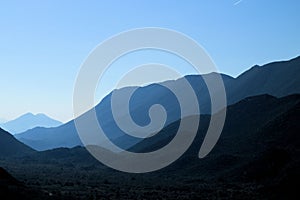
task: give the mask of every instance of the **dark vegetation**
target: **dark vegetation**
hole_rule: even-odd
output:
[[[4,144],[9,143],[6,149],[18,149],[16,155],[1,154],[0,165],[10,173],[13,177],[1,168],[0,173],[0,181],[1,199],[17,199],[22,196],[32,199],[156,199],[299,199],[299,192],[297,186],[299,179],[299,165],[300,99],[300,95],[292,95],[281,98],[276,98],[269,95],[262,95],[247,98],[229,107],[224,129],[220,139],[211,153],[203,159],[198,159],[198,153],[209,122],[210,115],[201,115],[200,127],[195,141],[184,155],[174,163],[159,171],[143,174],[129,174],[116,171],[106,167],[93,158],[83,147],[77,147],[70,149],[62,148],[40,152],[36,152],[8,136],[6,132],[0,131],[0,141]],[[139,152],[145,152],[156,149],[170,141],[179,122],[175,122],[164,129],[164,137],[156,138],[154,142],[149,141],[141,142],[129,150]]]

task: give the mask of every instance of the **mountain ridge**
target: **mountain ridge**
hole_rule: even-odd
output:
[[[245,98],[258,95],[267,94],[277,97],[281,97],[293,94],[300,94],[300,56],[287,61],[277,61],[261,66],[251,68],[235,78],[224,74],[220,74],[224,82],[225,89],[227,96],[227,105],[232,105]],[[148,110],[154,104],[162,104],[165,108],[168,116],[166,126],[174,122],[180,118],[180,106],[172,94],[164,86],[170,84],[180,89],[183,78],[162,82],[161,85],[157,84],[153,84],[143,87],[138,87],[136,91],[130,100],[130,112],[134,121],[139,124],[145,125],[149,122]],[[74,125],[74,121],[72,120],[67,123],[59,127],[52,129],[39,128],[30,130],[16,135],[16,138],[34,148],[38,150],[43,150],[60,147],[70,147],[82,145]],[[112,93],[103,98],[101,102],[94,107],[96,111],[99,123],[103,127],[109,138],[113,140],[121,147],[127,149],[139,142],[137,138],[124,136],[123,132],[117,125],[114,120],[111,110],[111,99]],[[202,114],[211,114],[211,106],[210,93],[201,75],[187,75],[185,78],[191,85],[199,101],[199,107]],[[219,73],[213,73],[202,75],[213,82]],[[126,106],[121,106],[117,117],[122,117],[123,113]],[[122,92],[131,88],[116,89],[116,92]],[[218,96],[217,89],[212,95]],[[121,99],[117,101],[122,105]]]
[[[60,122],[51,118],[46,115],[41,113],[35,114],[33,114],[29,112],[22,115],[12,120],[8,121],[5,123],[0,124],[0,127],[4,129],[13,134],[17,134],[34,128],[39,127],[46,127],[44,128],[56,127],[62,125],[62,122]]]
[[[33,153],[34,151],[33,149],[22,143],[13,137],[11,134],[4,130],[0,128],[0,157],[17,156]]]
[[[205,158],[199,159],[198,153],[210,121],[210,115],[201,115],[200,126],[194,141],[188,150],[176,161],[170,165],[158,171],[144,174],[137,174],[123,173],[109,168],[92,157],[84,147],[62,148],[33,153],[29,157],[19,158],[8,163],[5,167],[12,169],[12,174],[22,180],[26,179],[28,183],[41,183],[43,188],[48,188],[52,190],[66,193],[73,191],[75,196],[79,185],[84,184],[84,194],[88,195],[91,191],[85,191],[88,186],[110,189],[115,193],[115,187],[126,188],[121,199],[131,199],[127,190],[139,192],[143,191],[147,192],[149,198],[153,199],[165,195],[173,199],[215,199],[223,190],[222,199],[295,199],[298,194],[297,183],[299,179],[299,139],[300,93],[279,98],[265,94],[256,96],[248,97],[228,107],[228,114],[222,134],[214,148]],[[176,134],[176,121],[161,131],[170,135],[164,138],[160,138],[152,143],[139,144],[140,148],[135,152],[146,152],[158,149],[172,140],[172,134]],[[24,176],[24,171],[29,171],[30,175]],[[9,166],[14,166],[17,162],[19,169]],[[104,194],[103,190],[99,190],[99,194]],[[44,181],[49,179],[49,175],[52,181]],[[38,180],[35,178],[42,176]],[[62,183],[57,185],[52,183]]]

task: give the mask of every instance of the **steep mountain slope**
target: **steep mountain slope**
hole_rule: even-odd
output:
[[[27,113],[11,121],[1,124],[0,125],[1,128],[6,130],[11,133],[14,134],[20,133],[36,127],[45,127],[47,128],[52,127],[56,127],[62,125],[62,123],[47,116],[43,114],[39,114],[35,115],[31,113]]]
[[[81,143],[79,136],[78,136],[74,125],[74,121],[71,121],[61,126],[54,128],[44,128],[40,127],[29,130],[25,133],[19,134],[14,135],[18,140],[24,143],[37,150],[44,150],[57,148],[62,147],[74,147],[82,144]]]
[[[0,168],[0,183],[3,184],[19,184],[19,182],[14,178],[5,170],[1,167]]]
[[[267,95],[261,95],[247,98],[233,105],[228,107],[228,114],[223,132],[218,142],[213,150],[208,156],[203,159],[198,159],[198,153],[208,126],[209,116],[202,116],[200,122],[200,128],[197,136],[194,142],[188,151],[177,161],[170,166],[158,172],[159,176],[163,176],[169,173],[176,173],[176,176],[185,176],[184,180],[188,183],[192,181],[199,184],[205,180],[217,185],[222,182],[224,189],[230,185],[240,185],[244,192],[253,189],[261,198],[274,199],[296,199],[300,196],[296,185],[300,177],[299,171],[300,163],[300,126],[299,122],[300,118],[300,95],[292,95],[278,99]],[[172,136],[168,138],[163,138],[159,141],[153,143],[144,141],[131,148],[131,151],[138,152],[148,152],[159,148],[169,142]],[[163,130],[166,133],[174,133],[172,125]],[[226,198],[231,198],[229,192]],[[174,178],[172,183],[177,182]]]
[[[1,167],[0,168],[0,198],[3,199],[14,199],[21,198],[21,194],[17,194],[17,190],[21,188],[21,183],[14,178],[5,170]]]
[[[85,149],[81,147],[70,149],[58,149],[35,153],[31,155],[5,164],[14,171],[13,175],[34,183],[38,181],[45,188],[50,188],[54,191],[61,192],[66,194],[71,192],[74,196],[78,195],[78,188],[82,187],[81,199],[85,199],[91,192],[100,198],[121,199],[132,199],[132,194],[147,194],[147,198],[152,199],[167,198],[193,199],[299,199],[297,184],[299,179],[300,153],[299,149],[300,141],[299,135],[300,129],[299,119],[300,113],[300,95],[291,95],[286,97],[278,98],[268,95],[258,95],[260,96],[249,97],[228,107],[228,114],[224,129],[218,142],[211,153],[203,159],[198,159],[198,153],[210,119],[210,115],[201,115],[200,128],[194,142],[185,154],[178,160],[169,166],[159,171],[145,174],[134,174],[122,173],[108,168],[91,157]],[[143,141],[129,150],[138,152],[147,152],[162,147],[173,138],[178,121],[161,130],[164,137],[153,138],[155,141]],[[116,189],[119,194],[115,197]],[[24,171],[29,173],[24,176]],[[18,169],[14,166],[18,163]],[[87,191],[89,187],[93,189]]]
[[[229,106],[247,97],[263,94],[267,94],[279,97],[285,96],[291,94],[300,94],[300,57],[287,61],[271,63],[260,67],[258,66],[252,68],[235,79],[226,75],[221,75],[224,82],[225,89],[227,94],[227,102]],[[179,103],[174,94],[163,86],[171,85],[179,90],[182,86],[183,78],[175,81],[167,81],[160,84],[152,84],[148,86],[138,88],[131,98],[129,104],[129,108],[131,116],[136,123],[140,125],[147,125],[150,121],[148,113],[150,106],[156,104],[163,105],[166,110],[167,114],[166,126],[179,119],[181,116]],[[24,133],[16,135],[16,138],[35,149],[39,150],[43,150],[60,147],[72,147],[81,144],[75,128],[73,120],[65,125],[57,128],[49,129],[42,128],[30,130]],[[112,114],[111,103],[111,94],[109,94],[95,107],[100,124],[107,135],[112,141],[121,147],[127,149],[141,141],[140,139],[126,135],[117,125]],[[186,77],[198,97],[201,114],[211,114],[210,108],[211,104],[209,92],[202,77],[198,75],[191,75]],[[117,119],[122,119],[128,106],[125,105],[123,98],[117,99],[118,105]],[[216,78],[216,73],[202,75],[212,83]],[[122,93],[126,94],[131,88],[124,88],[116,91],[122,98]],[[186,92],[182,89],[183,96]],[[218,94],[218,90],[214,93]]]
[[[6,170],[1,167],[0,168],[0,199],[7,200],[5,199],[14,200],[19,200],[17,199],[28,200],[53,199],[54,197],[51,198],[48,193],[40,191],[27,187],[22,183],[9,174]]]
[[[178,101],[172,92],[158,84],[152,84],[148,86],[138,88],[130,100],[129,110],[134,120],[141,125],[145,125],[150,122],[150,119],[148,113],[149,108],[154,104],[159,104],[163,105],[167,112],[167,117],[166,124],[172,123],[180,118],[180,109]],[[82,144],[77,133],[74,125],[74,121],[71,121],[61,126],[54,128],[35,128],[20,134],[16,134],[15,137],[19,140],[37,150],[45,150],[62,147],[73,147]],[[117,125],[112,114],[111,103],[111,98],[112,94],[108,94],[95,108],[99,122],[109,138],[121,147],[127,149],[141,140],[134,137],[126,136],[122,130]],[[203,100],[208,99],[208,93],[202,78],[200,77],[195,80],[193,76],[187,77],[188,81],[191,81],[193,87],[198,88],[198,84],[200,91],[196,91],[203,104],[200,105],[200,109],[209,112],[210,108],[210,102],[204,102]],[[117,118],[122,118],[127,107],[122,105],[124,105],[123,98],[117,100],[120,106],[117,114]],[[182,79],[175,81],[167,81],[161,84],[171,84],[181,88]],[[125,88],[115,91],[118,93],[125,93],[133,87],[129,88]],[[215,73],[205,75],[207,78],[214,79],[216,75]],[[225,82],[233,78],[226,75],[222,75]]]
[[[0,130],[0,157],[5,157],[14,156],[23,155],[34,152],[34,150],[22,143],[17,140],[9,133],[1,129]]]
[[[249,96],[253,96],[263,94],[269,94],[276,97],[281,97],[286,96],[291,94],[300,93],[300,56],[295,58],[288,61],[283,61],[270,63],[262,66],[255,66],[253,67],[236,78],[233,84],[226,88],[228,97],[229,104],[234,103]]]
[[[258,139],[258,132],[269,123],[276,119],[278,117],[283,115],[292,110],[298,111],[300,103],[300,95],[290,95],[286,97],[278,98],[268,95],[261,95],[252,97],[248,97],[235,104],[232,105],[227,108],[227,115],[224,127],[218,144],[224,142],[224,140],[233,144],[225,145],[220,144],[218,148],[220,152],[233,153],[246,150],[247,152],[257,150],[256,144],[255,146],[248,145],[252,142]],[[131,151],[138,152],[143,152],[152,151],[161,147],[168,143],[176,133],[180,121],[177,121],[162,130],[164,136],[156,137],[154,141],[151,141],[150,138],[141,142],[130,148]],[[193,146],[192,149],[199,151],[202,141],[207,130],[210,118],[210,115],[202,115],[200,121],[198,133]],[[195,151],[194,155],[199,155]],[[236,141],[237,146],[233,145]]]

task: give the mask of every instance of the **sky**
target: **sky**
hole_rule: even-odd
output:
[[[203,47],[213,60],[219,71],[235,77],[242,72],[254,65],[262,65],[269,62],[279,60],[287,60],[300,55],[300,1],[296,0],[279,1],[263,0],[197,0],[177,1],[165,0],[91,1],[67,1],[50,0],[40,1],[16,1],[1,1],[0,6],[0,70],[1,74],[0,83],[1,96],[0,101],[0,118],[10,120],[28,112],[45,114],[60,121],[65,122],[72,119],[73,113],[72,105],[74,85],[81,65],[93,49],[100,43],[112,36],[124,31],[136,28],[151,27],[159,27],[171,29],[183,33],[196,41]],[[174,59],[169,59],[170,55],[148,51],[128,58],[122,63],[117,66],[166,61],[186,73],[190,72],[182,61]],[[103,96],[112,89],[113,81],[118,76],[114,74],[108,74],[105,80],[99,84],[100,89],[95,93],[95,102],[100,101]]]

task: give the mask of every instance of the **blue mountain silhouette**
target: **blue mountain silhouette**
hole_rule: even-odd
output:
[[[292,94],[300,94],[300,57],[287,61],[283,61],[270,63],[263,66],[255,66],[246,71],[236,78],[231,77],[227,75],[221,74],[224,84],[227,96],[227,104],[232,105],[247,97],[265,94],[271,95],[277,97],[283,97]],[[167,81],[160,84],[154,84],[144,87],[138,87],[136,91],[131,98],[129,105],[130,114],[134,121],[140,125],[147,125],[150,121],[148,113],[149,107],[154,104],[160,104],[165,107],[168,117],[165,126],[180,119],[180,108],[176,99],[172,93],[162,86],[170,84],[177,88],[181,87],[183,78],[177,80]],[[45,150],[60,147],[73,147],[82,144],[77,133],[74,124],[74,120],[56,128],[36,128],[14,136],[24,143],[37,150]],[[111,94],[108,94],[95,108],[98,119],[100,124],[109,138],[116,144],[124,149],[128,149],[141,141],[141,139],[126,135],[117,125],[112,115],[111,104]],[[199,103],[201,114],[211,114],[211,100],[205,83],[203,77],[212,82],[216,79],[217,73],[202,75],[191,75],[184,77],[189,81],[197,96]],[[123,113],[122,108],[129,106],[124,104],[121,98],[117,100],[121,111],[116,116],[121,118]],[[124,88],[114,91],[119,93],[126,92],[129,88]]]
[[[13,134],[15,134],[23,132],[36,127],[45,127],[47,128],[52,127],[56,127],[62,125],[62,123],[56,120],[52,119],[44,114],[37,114],[35,115],[31,113],[27,113],[15,119],[2,124],[0,126],[2,128]]]

